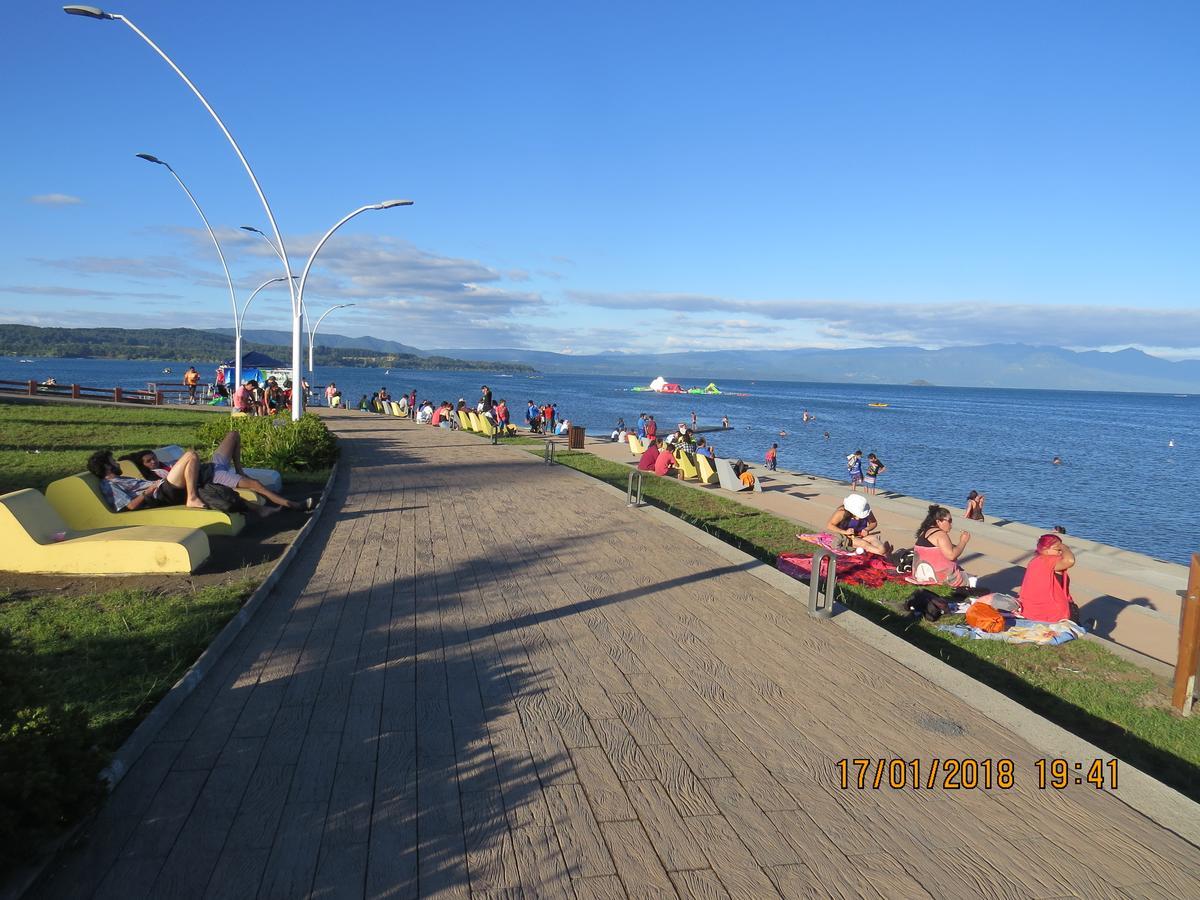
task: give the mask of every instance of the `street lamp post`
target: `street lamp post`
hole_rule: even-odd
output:
[[[163,166],[168,170],[185,193],[201,218],[218,254],[227,282],[234,320],[235,330],[235,345],[237,352],[235,363],[236,378],[235,386],[240,385],[240,376],[241,362],[240,358],[241,330],[235,292],[230,273],[220,244],[205,214],[192,193],[174,169],[166,162],[150,154],[138,153],[137,157],[151,163]]]
[[[253,226],[244,225],[239,227],[243,230],[260,235],[268,244],[279,258],[283,261],[283,256],[280,250],[268,235],[260,229]],[[302,322],[305,329],[310,329],[311,324],[311,320],[307,315],[306,306],[301,302],[300,307]],[[291,276],[296,279],[299,276]]]
[[[320,316],[315,324],[309,329],[308,342],[308,365],[310,376],[313,372],[314,366],[314,345],[316,332],[319,328],[321,323],[329,314],[338,309],[355,306],[357,304],[351,303],[334,305]]]
[[[379,210],[412,205],[413,200],[390,200],[360,207],[345,216],[331,227],[318,242],[309,257],[303,270],[298,287],[298,303],[303,305],[303,295],[305,284],[313,263],[317,255],[327,241],[339,228],[351,219],[364,212],[371,210]],[[298,419],[300,404],[300,392],[297,388],[300,381],[293,375],[293,417]],[[294,340],[299,336],[294,333]]]
[[[235,313],[236,320],[235,343],[235,388],[241,386],[242,335],[242,330],[244,322],[244,317],[250,304],[259,292],[271,284],[287,280],[285,277],[279,276],[268,280],[259,285],[250,295],[243,306],[240,314]],[[290,276],[294,279],[298,276]]]
[[[283,261],[292,303],[292,377],[294,388],[300,384],[301,372],[300,330],[301,326],[299,298],[293,280],[282,235],[266,197],[248,161],[230,132],[216,112],[196,86],[163,50],[125,16],[106,12],[96,7],[80,5],[70,5],[62,7],[67,14],[102,20],[113,20],[123,22],[161,57],[191,90],[216,122],[241,162],[260,200],[273,231]],[[293,389],[292,419],[297,420],[300,415],[301,405],[298,390]]]

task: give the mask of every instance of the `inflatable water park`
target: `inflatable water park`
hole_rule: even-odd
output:
[[[711,382],[705,387],[699,387],[683,388],[680,384],[666,381],[663,377],[659,376],[652,381],[648,386],[635,386],[630,389],[635,392],[651,392],[664,394],[691,395],[716,395],[737,396],[749,396],[746,394],[722,392],[715,383]]]

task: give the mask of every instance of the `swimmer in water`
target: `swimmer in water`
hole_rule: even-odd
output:
[[[1053,465],[1061,465],[1063,460],[1057,455],[1053,457],[1052,462]]]

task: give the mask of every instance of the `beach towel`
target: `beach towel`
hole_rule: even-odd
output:
[[[1059,645],[1070,641],[1087,633],[1083,627],[1068,620],[1055,623],[1046,623],[1005,616],[1006,620],[1013,623],[1006,631],[991,633],[965,625],[956,625],[944,624],[935,626],[940,630],[962,637],[983,640],[995,640],[1014,643],[1030,643],[1046,645]]]
[[[836,577],[838,581],[845,584],[878,587],[889,581],[898,581],[902,578],[896,574],[894,568],[883,558],[872,554],[852,555],[837,553],[836,558]],[[782,572],[807,584],[810,580],[812,569],[812,555],[785,553],[777,557],[777,568]],[[821,562],[821,577],[827,574],[828,561],[823,558]],[[808,537],[826,537],[813,535]]]

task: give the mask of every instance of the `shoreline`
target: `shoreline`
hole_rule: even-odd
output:
[[[1078,557],[1072,572],[1072,591],[1091,638],[1101,641],[1120,655],[1162,677],[1171,677],[1178,650],[1178,620],[1188,575],[1188,566],[1067,534],[1064,538]],[[984,586],[996,591],[1014,594],[1042,529],[1011,519],[988,516],[984,522],[967,520],[963,508],[945,504],[955,516],[954,532],[967,531],[972,539],[959,562]],[[831,512],[851,492],[848,484],[819,476],[781,470],[769,473],[762,464],[750,464],[751,471],[762,481],[763,493],[720,494],[820,531]],[[866,497],[878,516],[883,537],[898,547],[912,547],[915,531],[931,502],[890,490]],[[602,438],[588,438],[584,449],[602,458],[623,463],[634,462],[628,447]],[[680,482],[701,490],[720,490],[690,482]]]

